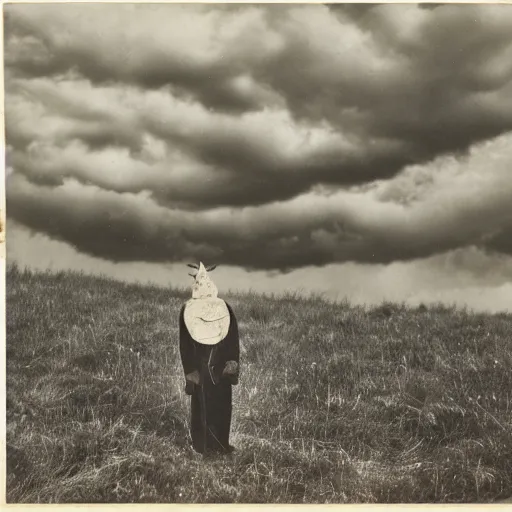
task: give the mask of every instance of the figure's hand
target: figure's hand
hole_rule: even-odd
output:
[[[234,375],[238,373],[238,363],[235,361],[229,360],[231,361],[227,361],[225,367],[223,371],[223,375]]]
[[[200,379],[199,372],[196,370],[190,373],[185,376],[187,382],[188,381],[189,381],[194,384],[199,385],[200,381]]]
[[[186,381],[185,390],[185,394],[187,395],[191,395],[193,394],[195,385],[190,381]]]
[[[185,376],[186,382],[185,389],[185,393],[188,395],[192,395],[194,390],[195,385],[199,385],[200,381],[199,371],[195,371],[190,373]]]
[[[236,385],[238,382],[239,366],[237,362],[232,360],[231,361],[227,361],[227,362],[223,371],[223,377],[226,377],[231,383],[232,384]]]

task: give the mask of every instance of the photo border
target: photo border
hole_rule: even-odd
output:
[[[85,0],[34,0],[30,1],[14,0],[1,0],[2,14],[0,23],[1,71],[1,94],[0,92],[2,118],[1,129],[1,149],[2,159],[0,177],[0,298],[0,330],[1,354],[0,358],[1,384],[0,392],[2,413],[0,428],[1,450],[0,457],[0,505],[3,510],[21,510],[29,512],[35,512],[39,510],[80,512],[84,510],[118,511],[124,509],[136,511],[143,510],[148,506],[155,510],[183,510],[194,512],[207,508],[212,511],[225,512],[226,506],[230,509],[251,512],[256,508],[260,510],[271,510],[275,507],[283,511],[292,510],[298,507],[307,512],[322,512],[341,507],[343,512],[379,510],[385,507],[392,509],[422,511],[441,507],[444,512],[481,509],[508,512],[512,512],[512,500],[508,503],[500,502],[493,504],[365,504],[244,504],[128,504],[6,504],[6,290],[6,242],[7,225],[6,221],[5,152],[6,148],[5,133],[5,110],[4,106],[5,94],[4,67],[4,8],[6,4],[48,4],[71,3],[94,4],[229,4],[401,4],[459,4],[508,5],[512,6],[512,0],[506,0],[487,2],[474,0],[426,1],[415,2],[410,0],[385,1],[356,0],[345,2],[336,1],[328,2],[305,0],[300,1],[288,0],[260,0],[255,2],[231,0],[221,2],[214,0],[181,0],[151,1],[135,0],[131,1],[119,0],[101,0],[95,1]]]

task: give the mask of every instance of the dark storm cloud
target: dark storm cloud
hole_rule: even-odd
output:
[[[233,60],[225,52],[227,48],[221,48],[212,59],[199,54],[191,55],[180,45],[194,38],[191,34],[185,35],[186,31],[196,32],[201,16],[208,17],[202,6],[156,6],[144,7],[134,4],[120,6],[88,5],[85,10],[79,5],[65,6],[65,12],[57,13],[49,6],[35,6],[27,11],[14,6],[6,9],[7,66],[20,77],[41,77],[62,74],[72,69],[97,84],[107,84],[113,82],[130,83],[146,89],[156,89],[172,84],[176,93],[198,99],[206,106],[228,112],[243,112],[261,107],[268,94],[263,87],[255,87],[253,91],[244,89],[243,74],[247,69],[241,58]],[[216,11],[224,17],[227,25],[236,25],[237,11],[222,9]],[[134,33],[132,41],[125,41],[126,34],[119,34],[119,24],[125,22]],[[69,26],[76,26],[90,22],[93,26],[81,27],[75,38],[69,31]],[[216,35],[209,33],[203,43],[211,44]],[[184,40],[172,36],[167,30],[180,33]],[[216,29],[207,20],[206,29],[211,31]],[[143,33],[139,30],[140,25],[148,31]],[[138,47],[126,47],[127,42]],[[248,23],[255,17],[249,15]],[[193,26],[187,27],[187,22],[192,22]],[[96,36],[98,41],[90,40]]]
[[[485,244],[490,250],[511,255],[512,255],[512,219],[509,219],[508,226],[502,229],[498,230],[498,232],[489,236]]]
[[[512,9],[508,6],[448,6],[431,11],[424,11],[413,5],[383,5],[370,8],[352,24],[352,16],[337,16],[335,20],[324,11],[295,10],[291,16],[295,22],[285,25],[286,43],[281,53],[282,61],[274,61],[265,77],[273,87],[286,97],[289,105],[297,115],[310,119],[326,119],[339,129],[360,130],[367,136],[387,136],[405,141],[417,159],[426,160],[442,152],[464,149],[476,141],[496,135],[511,128],[511,109],[507,107],[512,76]],[[322,37],[312,37],[315,26],[322,26]]]
[[[7,166],[12,170],[7,189],[9,216],[31,228],[70,243],[85,253],[117,261],[160,261],[205,258],[255,268],[282,269],[344,261],[379,262],[418,258],[471,244],[508,253],[512,191],[506,177],[511,158],[509,132],[512,128],[512,10],[509,6],[439,6],[433,10],[411,5],[282,5],[212,6],[190,5],[62,5],[7,5],[5,28]]]
[[[34,186],[21,175],[14,174],[8,181],[9,215],[35,230],[45,232],[55,238],[68,241],[85,253],[118,261],[154,261],[202,259],[261,269],[272,268],[287,270],[302,266],[348,261],[382,263],[422,257],[469,245],[492,248],[501,232],[510,228],[510,200],[512,193],[509,177],[509,165],[512,155],[512,134],[472,150],[465,162],[450,158],[434,162],[429,167],[411,168],[396,178],[359,191],[337,191],[330,194],[309,193],[286,202],[236,209],[222,208],[191,212],[168,209],[157,205],[146,195],[118,194],[68,180],[57,188]],[[488,167],[488,161],[493,161],[492,173]]]
[[[264,202],[262,187],[275,192],[267,200],[284,199],[318,182],[350,184],[388,177],[414,161],[425,161],[441,152],[466,149],[472,143],[512,128],[512,111],[501,107],[509,103],[512,68],[506,57],[511,50],[510,29],[512,25],[509,6],[452,6],[427,12],[414,5],[342,6],[334,17],[329,9],[318,6],[261,6],[220,10],[198,6],[155,6],[151,9],[138,6],[86,6],[72,5],[55,12],[48,6],[8,10],[7,66],[14,73],[42,76],[71,69],[97,84],[136,84],[143,89],[169,86],[175,96],[197,98],[208,108],[244,112],[285,105],[306,124],[329,122],[333,130],[358,139],[360,153],[347,159],[345,148],[331,152],[327,162],[304,162],[311,171],[307,177],[301,176],[287,196],[284,187],[250,184],[256,195],[253,202]],[[279,170],[300,166],[303,161],[274,162],[272,151],[253,144],[254,134],[242,130],[228,138],[220,135],[223,127],[218,126],[213,133],[183,141],[198,158],[240,172],[272,172],[279,182]],[[401,142],[401,148],[375,153],[372,140],[388,139]],[[89,143],[110,143],[88,131],[82,135]],[[203,30],[203,35],[191,36],[192,26]],[[34,41],[40,41],[42,50],[36,51]],[[244,196],[233,204],[251,200]],[[143,38],[140,27],[149,27]]]
[[[254,113],[246,117],[233,117],[211,112],[203,107],[178,100],[165,92],[154,92],[150,98],[134,88],[121,93],[114,87],[94,88],[84,82],[62,81],[55,85],[38,78],[27,84],[13,79],[11,86],[14,103],[7,106],[8,138],[14,149],[11,157],[20,171],[38,182],[71,176],[83,182],[92,182],[110,190],[135,192],[144,188],[152,191],[160,202],[181,201],[200,206],[258,204],[294,196],[319,182],[348,185],[371,181],[375,176],[386,177],[396,173],[397,162],[402,161],[404,149],[400,141],[377,139],[371,141],[371,152],[366,152],[365,141],[351,134],[342,134],[321,125],[310,125],[295,122],[286,111]],[[132,158],[130,162],[120,161],[112,163],[112,151],[105,150],[106,158],[100,159],[96,150],[89,155],[73,142],[78,139],[93,150],[110,145],[126,146]],[[168,149],[174,156],[162,154],[156,163],[144,157],[144,137],[151,137]],[[187,181],[179,183],[173,176],[176,166],[185,164],[172,161],[178,151],[187,161]],[[194,179],[194,169],[199,167],[208,174]],[[126,168],[133,168],[136,179],[127,179]],[[35,139],[41,142],[28,152],[25,147]],[[42,107],[44,111],[35,124],[33,117]],[[138,105],[131,112],[124,103]],[[125,171],[116,172],[121,162]],[[209,187],[203,187],[206,178]]]

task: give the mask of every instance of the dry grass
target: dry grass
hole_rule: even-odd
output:
[[[8,459],[7,496],[9,502],[268,502],[319,503],[368,502],[488,502],[512,496],[512,315],[485,315],[440,306],[412,309],[389,303],[373,309],[330,303],[317,297],[238,295],[227,297],[239,319],[242,344],[242,377],[234,395],[233,443],[239,448],[232,456],[205,461],[190,449],[188,435],[188,398],[184,394],[177,339],[177,314],[189,292],[131,285],[75,274],[34,274],[11,267],[7,276],[7,449]]]

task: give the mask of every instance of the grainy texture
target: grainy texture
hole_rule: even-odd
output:
[[[188,404],[178,352],[178,312],[190,292],[130,285],[76,274],[34,274],[9,267],[7,277],[7,497],[9,502],[323,502],[485,502],[504,499],[512,494],[512,315],[475,314],[441,306],[410,308],[390,303],[373,309],[332,303],[317,297],[240,295],[225,296],[238,317],[241,339],[241,379],[234,392],[233,442],[238,448],[234,454],[205,461],[188,446]]]

